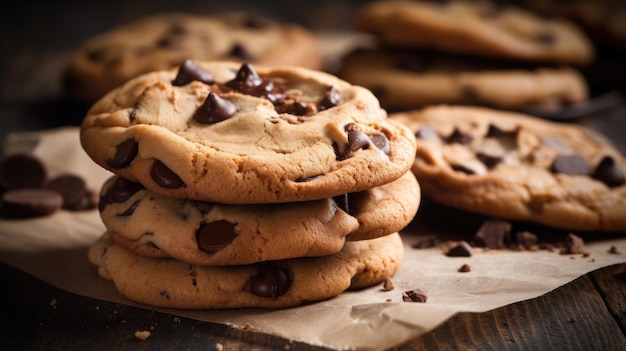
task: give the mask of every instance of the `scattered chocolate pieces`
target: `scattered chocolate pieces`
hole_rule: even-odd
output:
[[[621,253],[621,251],[614,245],[612,245],[607,252],[607,253],[611,254],[615,254],[620,255]]]
[[[501,249],[505,248],[505,241],[509,241],[512,224],[508,222],[500,219],[493,218],[485,220],[474,236],[474,239],[478,245],[490,249]]]
[[[427,294],[422,290],[418,288],[415,289],[402,292],[402,300],[406,302],[413,302],[426,303],[428,298]]]
[[[448,242],[443,245],[442,249],[446,256],[451,257],[472,257],[472,249],[470,245],[465,241],[459,241],[457,242]]]
[[[560,254],[564,255],[573,254],[585,254],[587,253],[585,249],[584,240],[580,237],[574,234],[570,233],[564,241],[560,250]]]
[[[386,278],[383,283],[383,290],[386,291],[390,291],[395,289],[395,285],[391,279],[390,278]]]
[[[471,267],[467,264],[463,264],[457,271],[463,273],[469,272],[471,271]]]
[[[85,181],[83,178],[73,174],[61,174],[46,182],[42,188],[55,191],[62,195],[63,199],[63,209],[75,210],[82,209],[87,198],[87,186]]]

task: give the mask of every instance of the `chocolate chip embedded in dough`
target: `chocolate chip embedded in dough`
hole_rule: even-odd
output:
[[[588,175],[590,171],[590,168],[586,160],[581,157],[577,155],[558,155],[554,160],[551,167],[551,171],[555,173],[560,173],[570,175]]]
[[[28,188],[38,188],[42,186],[48,175],[47,169],[42,161],[38,157],[33,154],[25,153],[19,153],[6,156],[0,161],[0,189],[6,190]]]
[[[505,130],[493,124],[489,124],[488,130],[486,136],[486,137],[499,138],[516,138],[519,133],[520,129],[519,127],[512,130]]]
[[[380,133],[376,134],[370,135],[370,138],[373,144],[380,150],[384,153],[389,156],[391,151],[389,141],[387,137],[384,133]]]
[[[448,143],[457,143],[466,145],[472,142],[473,138],[472,136],[463,132],[459,129],[455,127],[454,131],[444,140]]]
[[[193,201],[194,206],[203,214],[207,214],[208,213],[213,209],[214,205],[214,203],[202,201]]]
[[[610,187],[616,187],[624,184],[625,180],[625,175],[623,170],[619,168],[614,159],[610,156],[605,156],[599,163],[593,173],[592,177],[606,184],[606,185]]]
[[[258,264],[258,274],[250,278],[249,289],[251,293],[257,296],[275,299],[284,294],[288,291],[291,285],[291,280],[288,271],[270,263]]]
[[[151,169],[150,173],[151,177],[156,183],[162,187],[171,189],[180,187],[184,185],[184,183],[181,178],[165,165],[165,164],[158,160],[154,160]]]
[[[253,61],[254,59],[253,55],[250,54],[248,50],[246,50],[244,46],[238,43],[237,43],[232,46],[232,47],[228,55],[236,57],[242,60],[249,61]]]
[[[137,200],[134,202],[125,210],[117,215],[117,216],[124,217],[131,216],[134,212],[138,206],[140,204],[141,200]]]
[[[61,174],[51,179],[44,184],[43,188],[55,191],[61,194],[63,198],[63,203],[62,208],[70,210],[75,210],[80,208],[84,201],[87,190],[87,186],[85,180],[80,176],[72,174]]]
[[[119,177],[117,177],[113,183],[109,188],[100,198],[98,205],[99,211],[102,212],[106,206],[112,203],[119,203],[123,202],[127,200],[138,191],[145,188],[141,184]]]
[[[280,84],[276,84],[271,80],[263,80],[258,74],[252,65],[244,62],[233,79],[224,83],[225,86],[242,93],[267,99],[275,105],[282,103],[285,97],[283,93],[284,89]]]
[[[498,155],[490,155],[486,153],[482,152],[477,152],[476,155],[477,159],[479,159],[488,169],[492,169],[496,167],[503,159],[503,157]]]
[[[464,173],[468,175],[473,175],[477,173],[473,170],[463,165],[456,164],[452,164],[451,167],[454,171],[460,172]]]
[[[477,231],[474,237],[477,245],[491,249],[501,249],[505,248],[505,242],[509,240],[512,225],[507,221],[492,218],[483,222],[481,226]]]
[[[196,236],[199,248],[205,253],[212,254],[226,247],[234,240],[237,235],[236,225],[230,222],[222,220],[202,224],[196,232]]]
[[[111,168],[118,169],[127,167],[134,159],[138,153],[138,142],[133,139],[129,139],[117,145],[117,148],[115,156],[106,160],[106,164]]]
[[[199,81],[208,85],[213,84],[214,80],[212,75],[194,62],[193,60],[187,59],[181,65],[175,78],[172,82],[172,85],[177,86],[183,86],[192,82],[193,81]]]
[[[318,110],[321,111],[337,106],[339,102],[341,97],[339,93],[335,87],[331,86],[326,90],[325,95],[318,104]]]
[[[222,98],[217,94],[212,92],[207,97],[205,101],[194,113],[193,118],[196,121],[203,124],[214,124],[225,120],[233,116],[237,111],[237,106],[229,100]]]
[[[31,218],[49,215],[62,208],[63,200],[62,195],[55,191],[46,189],[15,189],[10,190],[3,194],[2,199],[2,214],[7,217],[16,219],[25,218]]]

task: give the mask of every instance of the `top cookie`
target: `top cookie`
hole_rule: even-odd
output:
[[[578,125],[551,122],[521,114],[476,107],[454,107],[439,106],[389,116],[393,119],[409,125],[416,133],[418,146],[413,170],[419,181],[424,195],[448,206],[476,213],[513,220],[528,221],[571,230],[626,231],[626,185],[625,181],[626,159],[601,136],[589,129]]]
[[[323,59],[319,41],[313,33],[305,28],[295,24],[275,22],[265,18],[241,12],[213,15],[194,15],[182,13],[171,13],[149,16],[116,28],[86,41],[71,57],[64,76],[66,91],[72,96],[84,101],[93,102],[112,89],[141,74],[159,70],[169,69],[179,65],[186,59],[207,60],[233,60],[251,62],[264,65],[295,65],[315,69],[322,69]]]
[[[387,120],[385,112],[371,92],[322,72],[296,67],[272,68],[232,62],[213,62],[197,63],[188,60],[179,70],[160,71],[140,76],[108,94],[91,108],[81,126],[81,143],[88,155],[97,163],[122,177],[141,183],[154,193],[173,198],[185,198],[223,203],[266,203],[304,201],[331,197],[372,188],[396,180],[410,169],[414,157],[415,139],[410,130],[399,123]]]
[[[594,55],[594,49],[588,38],[578,27],[564,19],[553,19],[542,18],[526,10],[512,6],[497,5],[490,2],[457,1],[439,2],[413,1],[392,1],[376,2],[365,5],[356,16],[355,29],[376,34],[385,45],[407,47],[428,47],[450,52],[471,54],[488,57],[503,57],[528,61],[584,65],[592,62]]]

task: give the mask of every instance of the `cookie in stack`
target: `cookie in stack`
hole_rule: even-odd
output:
[[[361,48],[345,56],[339,76],[354,84],[361,85],[373,91],[379,98],[383,107],[391,111],[408,110],[435,104],[479,105],[511,110],[531,109],[549,113],[566,107],[583,105],[588,99],[588,86],[579,68],[593,62],[594,48],[585,34],[574,24],[558,18],[543,18],[523,9],[510,5],[499,5],[486,1],[475,2],[455,0],[442,2],[418,1],[383,1],[368,3],[357,13],[354,26],[356,31],[373,34],[378,40],[372,48]]]
[[[416,214],[420,200],[420,188],[410,168],[414,160],[416,141],[409,127],[389,119],[372,92],[320,71],[294,67],[272,67],[227,61],[198,62],[187,60],[177,69],[149,73],[132,79],[94,104],[81,124],[81,144],[89,156],[98,164],[116,174],[102,186],[99,209],[107,231],[90,248],[88,256],[102,277],[113,281],[119,291],[133,301],[161,307],[204,309],[251,307],[282,308],[330,298],[346,290],[362,288],[384,281],[396,272],[404,256],[403,245],[398,233]]]
[[[141,74],[176,67],[188,58],[198,60],[227,60],[273,66],[294,65],[314,69],[322,69],[323,59],[320,42],[313,32],[302,26],[292,23],[280,23],[258,15],[242,12],[228,12],[219,14],[199,15],[184,13],[164,13],[144,17],[114,28],[109,31],[98,35],[84,42],[71,57],[63,75],[65,89],[68,95],[79,101],[93,103],[110,90]]]

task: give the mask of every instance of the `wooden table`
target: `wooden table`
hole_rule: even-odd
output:
[[[207,323],[79,296],[62,291],[3,263],[0,267],[1,284],[0,349],[6,350],[172,350],[219,349],[220,344],[224,350],[324,350],[316,347],[250,331],[233,329],[219,324]],[[65,100],[60,92],[59,72],[69,52],[87,37],[144,13],[176,9],[192,9],[207,10],[207,3],[198,1],[155,1],[149,10],[132,1],[116,2],[73,2],[69,8],[45,1],[21,1],[0,14],[1,35],[0,82],[0,143],[11,131],[32,130],[78,124],[84,114],[84,106],[77,106]],[[397,347],[392,350],[626,350],[626,265],[617,265],[595,271],[543,296],[479,314],[460,313],[429,333]],[[626,149],[626,107],[622,106],[599,118],[583,119],[576,121],[600,130],[614,140],[623,153]],[[615,68],[614,73],[603,76],[592,89],[624,88],[624,57],[609,57],[607,63],[595,67],[601,72]],[[276,7],[263,7],[262,11],[311,24],[311,17],[325,13],[318,8],[307,10],[275,0]],[[351,1],[332,8],[345,16],[359,1]],[[145,341],[138,340],[133,333],[138,330],[150,330],[151,336]],[[229,6],[260,8],[245,1],[234,1]],[[607,82],[617,82],[618,86],[607,86]],[[592,68],[587,74],[595,74]]]

